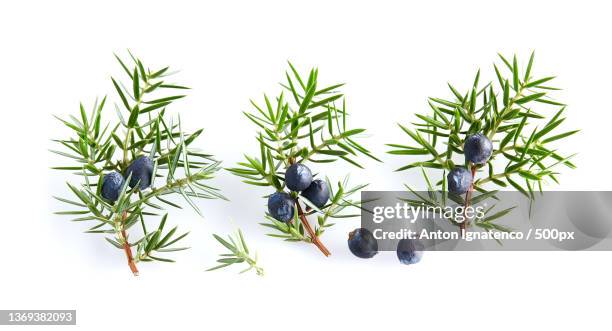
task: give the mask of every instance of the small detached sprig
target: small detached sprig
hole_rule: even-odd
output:
[[[418,195],[418,199],[409,202],[419,205],[446,206],[448,199],[466,206],[495,197],[498,188],[512,187],[523,194],[532,202],[547,180],[558,182],[558,167],[576,168],[570,160],[575,154],[565,156],[560,150],[562,140],[580,131],[576,130],[561,132],[557,130],[565,120],[566,105],[554,100],[552,96],[559,89],[549,85],[555,76],[537,78],[533,76],[534,53],[532,53],[525,67],[521,68],[515,55],[510,62],[505,56],[499,55],[506,73],[497,66],[493,66],[497,81],[488,83],[480,87],[480,69],[470,87],[464,94],[448,83],[453,98],[429,98],[429,112],[416,115],[418,121],[411,123],[417,128],[412,130],[400,124],[400,128],[410,137],[415,144],[390,144],[391,154],[426,158],[412,162],[396,170],[421,169],[430,194],[426,196]],[[507,227],[493,222],[510,212],[512,208],[496,211],[493,205],[487,209],[484,217],[462,222],[449,221],[464,231],[471,223],[485,230],[510,231]],[[441,178],[438,182],[431,182],[424,168],[440,172]],[[442,195],[439,199],[433,191],[439,191]],[[476,190],[480,195],[472,196]],[[410,191],[416,193],[413,189],[407,186]]]
[[[250,252],[243,235],[242,231],[239,228],[234,236],[230,235],[225,239],[214,233],[213,237],[222,245],[229,250],[229,253],[220,254],[220,258],[216,261],[220,264],[207,270],[208,271],[216,270],[236,264],[246,263],[248,267],[240,272],[242,274],[254,269],[257,275],[262,276],[264,275],[264,269],[257,265],[258,259],[257,253],[251,258]]]
[[[361,154],[378,161],[369,151],[354,139],[366,129],[348,129],[346,103],[343,95],[337,90],[345,84],[336,84],[324,87],[318,86],[318,69],[311,69],[305,80],[301,77],[293,65],[289,63],[290,71],[286,72],[286,82],[280,85],[285,89],[273,100],[264,95],[264,107],[251,100],[254,110],[243,114],[261,129],[256,137],[260,148],[259,157],[245,155],[246,162],[240,162],[238,167],[227,169],[232,173],[243,178],[245,183],[258,186],[272,186],[276,192],[268,196],[268,212],[263,225],[277,231],[268,235],[291,241],[301,241],[315,244],[327,256],[331,254],[319,238],[332,224],[327,222],[331,218],[353,217],[357,215],[343,214],[344,210],[349,207],[360,208],[360,202],[350,199],[352,195],[368,185],[349,186],[348,176],[333,188],[331,179],[316,179],[306,163],[329,163],[343,160],[352,165],[363,168],[356,158]],[[313,229],[308,220],[308,216],[316,216],[318,225]],[[288,90],[289,98],[284,94]]]
[[[173,84],[168,81],[170,75],[169,66],[154,70],[146,68],[141,60],[131,54],[132,68],[128,67],[123,60],[116,56],[118,63],[125,72],[126,80],[111,79],[118,98],[115,107],[118,120],[116,124],[106,123],[102,116],[107,98],[95,103],[89,115],[81,104],[79,117],[71,116],[67,119],[57,118],[73,132],[69,138],[55,140],[63,149],[51,151],[67,158],[71,164],[56,167],[52,169],[70,171],[83,179],[78,183],[67,183],[73,197],[69,198],[55,197],[73,208],[56,213],[74,216],[73,221],[89,221],[95,224],[85,232],[111,235],[105,239],[114,246],[124,251],[130,268],[134,275],[138,275],[137,263],[153,261],[175,262],[158,254],[187,249],[175,245],[189,233],[178,234],[177,227],[165,230],[168,213],[162,213],[166,206],[182,208],[172,197],[179,194],[197,213],[202,214],[192,199],[199,198],[209,199],[224,198],[219,191],[206,183],[220,168],[220,162],[192,146],[201,133],[202,128],[190,134],[183,132],[180,117],[176,123],[166,113],[166,109],[175,101],[186,96],[173,91],[186,91],[188,87]],[[141,226],[142,237],[131,241],[128,232],[137,223]],[[161,217],[158,226],[152,230],[146,225],[154,217]]]

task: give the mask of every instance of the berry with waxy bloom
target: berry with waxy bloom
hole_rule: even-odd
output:
[[[475,164],[484,164],[488,161],[492,154],[493,148],[492,142],[484,135],[480,133],[476,133],[467,137],[464,143],[464,152],[466,160],[471,162]]]
[[[456,167],[448,173],[447,178],[448,191],[457,194],[463,194],[467,192],[472,184],[473,177],[469,170],[463,167]]]
[[[421,259],[423,254],[423,246],[421,242],[417,240],[413,239],[406,238],[398,241],[397,252],[397,256],[400,262],[407,265],[418,263]]]
[[[375,238],[372,233],[368,230],[364,228],[358,228],[353,231],[349,233],[348,244],[350,251],[356,256],[362,258],[371,258],[378,253],[378,244]]]
[[[132,189],[138,182],[139,189],[143,190],[147,188],[151,185],[151,181],[153,173],[153,161],[149,157],[145,156],[141,156],[133,161],[126,170],[125,177],[126,178],[131,175],[129,185]]]
[[[288,222],[293,219],[295,211],[295,202],[293,198],[288,193],[284,192],[276,192],[268,197],[268,211],[271,216],[275,219],[282,222]]]
[[[119,173],[117,171],[106,174],[103,179],[101,191],[101,194],[103,198],[112,202],[115,202],[118,198],[122,190],[125,183],[123,176]]]
[[[317,179],[312,182],[308,188],[301,193],[301,195],[313,203],[316,207],[321,208],[326,204],[329,199],[330,195],[328,184],[324,181],[320,179]]]
[[[285,183],[288,189],[292,191],[297,192],[302,191],[309,187],[312,182],[313,178],[311,171],[308,167],[300,163],[295,163],[290,166],[286,171],[285,176]]]

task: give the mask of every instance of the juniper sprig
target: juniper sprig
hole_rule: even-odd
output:
[[[118,101],[114,106],[118,120],[114,123],[106,122],[102,115],[107,103],[107,97],[95,103],[89,115],[81,103],[79,117],[71,116],[67,119],[57,118],[72,131],[70,138],[53,140],[63,148],[53,152],[67,158],[72,164],[52,168],[69,171],[83,179],[77,183],[67,182],[73,198],[55,198],[75,208],[56,213],[75,216],[74,221],[90,221],[95,224],[85,232],[111,235],[105,239],[114,246],[124,251],[133,274],[138,275],[137,263],[148,261],[175,262],[158,254],[187,249],[175,245],[189,233],[178,234],[176,226],[166,232],[165,227],[168,216],[164,211],[166,206],[182,208],[172,197],[179,195],[200,215],[200,210],[192,199],[197,198],[211,199],[224,198],[219,191],[206,183],[220,168],[220,162],[192,146],[201,133],[202,129],[189,134],[183,131],[180,116],[176,122],[166,114],[167,108],[175,101],[184,97],[175,91],[186,91],[188,87],[169,83],[169,67],[153,70],[146,68],[142,61],[129,53],[134,65],[130,68],[116,55],[117,61],[125,72],[126,80],[111,79]],[[125,181],[112,198],[102,193],[105,175],[110,173],[119,174],[117,184],[125,177]],[[142,236],[132,241],[128,233],[136,223],[140,224]],[[155,217],[161,217],[158,226],[152,230],[146,225]],[[151,170],[142,164],[133,161],[138,159],[151,161]],[[139,168],[131,169],[130,164]]]
[[[264,275],[264,269],[257,265],[258,259],[257,253],[252,257],[243,235],[242,231],[239,228],[234,236],[230,235],[225,239],[213,233],[214,238],[230,252],[228,253],[220,254],[220,258],[216,261],[220,264],[206,270],[211,271],[237,264],[245,263],[249,266],[239,273],[245,273],[254,269],[257,275],[262,276]]]
[[[312,163],[323,164],[343,160],[354,166],[363,168],[356,158],[361,154],[378,161],[368,150],[355,140],[366,129],[349,129],[347,125],[348,114],[344,95],[337,90],[345,84],[336,84],[324,87],[318,85],[318,69],[311,69],[307,78],[300,75],[293,65],[289,63],[290,70],[286,72],[286,82],[281,84],[283,91],[274,100],[264,95],[264,107],[251,100],[254,111],[243,114],[261,130],[256,137],[260,148],[259,157],[245,155],[246,161],[238,163],[238,167],[227,169],[232,173],[243,178],[245,183],[258,186],[273,187],[278,193],[285,190],[284,170],[297,163]],[[297,212],[292,215],[293,219],[285,223],[273,218],[270,214],[266,215],[263,225],[277,231],[268,235],[291,241],[302,241],[315,244],[326,255],[330,254],[318,237],[331,225],[328,219],[355,216],[341,213],[348,207],[359,207],[359,201],[351,200],[351,195],[362,189],[367,185],[348,186],[348,176],[345,180],[338,182],[336,188],[332,189],[332,180],[326,179],[330,192],[331,201],[320,208],[295,191],[291,193]],[[313,230],[307,218],[316,215],[318,224]]]
[[[496,192],[495,188],[514,188],[533,202],[536,190],[542,192],[543,184],[549,180],[558,183],[558,167],[576,168],[570,160],[574,155],[565,155],[559,151],[560,141],[580,131],[572,130],[558,133],[558,129],[565,120],[566,105],[554,100],[554,93],[560,89],[548,85],[554,80],[555,76],[533,77],[534,52],[532,53],[525,67],[521,68],[515,55],[510,61],[500,53],[502,68],[494,63],[493,67],[496,79],[481,86],[479,69],[469,89],[464,94],[448,83],[452,98],[429,98],[429,112],[416,114],[417,120],[412,123],[416,130],[399,124],[400,128],[414,141],[410,145],[400,144],[388,144],[392,149],[388,153],[422,158],[396,169],[400,171],[421,167],[428,189],[442,192],[442,198],[419,196],[419,200],[411,203],[446,204],[447,197],[457,203],[466,205],[494,197]],[[484,164],[475,164],[466,160],[464,146],[466,138],[482,133],[482,140],[493,143],[492,154]],[[473,177],[465,198],[447,191],[447,173],[457,166],[467,168]],[[488,230],[506,230],[506,228],[492,222],[511,211],[509,208],[491,215],[494,206],[487,210],[488,215],[482,219],[477,219],[474,224]],[[439,181],[431,183],[424,168],[442,175]],[[459,226],[464,230],[467,222],[462,222]],[[476,190],[482,195],[472,197]]]

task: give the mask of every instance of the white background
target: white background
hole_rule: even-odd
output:
[[[278,92],[288,58],[303,70],[316,65],[323,83],[348,82],[345,88],[353,127],[367,126],[371,135],[366,143],[385,163],[366,162],[367,171],[350,170],[355,181],[370,181],[372,189],[401,189],[403,182],[420,187],[419,177],[392,171],[406,161],[385,154],[385,143],[408,142],[394,123],[410,123],[414,112],[425,110],[427,96],[448,96],[446,81],[467,89],[477,68],[483,69],[483,79],[492,79],[491,70],[497,52],[519,54],[524,64],[532,48],[537,51],[534,75],[558,75],[559,99],[569,104],[567,127],[584,129],[560,148],[565,152],[579,152],[576,171],[562,173],[560,189],[609,190],[609,125],[612,115],[608,102],[611,86],[610,9],[604,2],[584,1],[570,5],[557,1],[480,1],[374,2],[288,1],[143,2],[24,1],[0,4],[1,184],[0,309],[77,309],[79,330],[137,330],[147,327],[208,330],[245,328],[298,330],[359,329],[581,329],[609,327],[609,300],[612,295],[610,253],[576,252],[473,253],[463,252],[428,252],[420,264],[408,267],[398,264],[393,253],[382,253],[372,260],[357,260],[346,250],[346,232],[358,226],[359,219],[343,220],[322,237],[334,255],[326,259],[310,245],[285,243],[265,236],[261,222],[267,190],[250,187],[225,171],[214,181],[232,201],[203,201],[204,220],[189,210],[171,210],[170,222],[192,232],[188,240],[193,249],[176,254],[178,264],[142,264],[140,278],[131,277],[122,253],[106,243],[101,236],[81,233],[87,228],[51,213],[62,207],[49,196],[67,194],[66,175],[48,169],[64,160],[50,154],[51,138],[64,138],[68,133],[51,115],[77,114],[79,100],[90,106],[96,97],[113,93],[109,75],[121,75],[112,53],[125,54],[128,47],[152,67],[168,65],[180,70],[174,80],[192,87],[189,97],[175,104],[172,111],[180,111],[187,129],[206,128],[198,146],[216,155],[228,167],[257,150],[253,127],[240,113],[250,109],[248,99]],[[228,233],[237,226],[242,227],[250,244],[259,251],[267,276],[237,275],[235,268],[206,274],[220,250],[210,233]],[[317,170],[338,178],[352,167],[320,166]]]

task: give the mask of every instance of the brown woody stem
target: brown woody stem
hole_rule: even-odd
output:
[[[311,239],[311,241],[326,257],[331,255],[330,252],[320,240],[316,233],[311,226],[306,217],[298,200],[295,198],[295,203],[297,207],[299,217],[301,222],[308,233]],[[295,158],[291,157],[288,159],[288,163],[291,165],[296,162]]]
[[[128,261],[128,265],[134,276],[138,276],[139,275],[139,271],[136,266],[128,240],[127,234],[124,228],[123,229],[124,224],[123,223],[122,225],[121,234],[123,241],[123,248],[125,252]],[[125,223],[125,222],[127,218],[127,212],[124,212],[122,216],[122,222]]]
[[[474,188],[475,177],[477,168],[476,165],[472,165],[471,170],[472,178],[472,182],[470,185],[470,187],[466,193],[465,199],[464,212],[464,221],[459,224],[459,227],[462,235],[465,231],[468,224],[467,215],[467,209],[470,205],[473,192]]]
[[[303,212],[302,208],[296,199],[296,204],[298,212],[298,215],[302,224],[303,224],[310,237],[313,244],[326,256],[330,256],[331,254],[329,251],[321,241],[312,228],[305,215]]]

